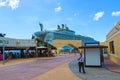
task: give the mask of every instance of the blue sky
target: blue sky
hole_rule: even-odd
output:
[[[0,33],[5,33],[7,37],[21,39],[31,39],[33,33],[37,31],[40,31],[39,22],[43,23],[44,27],[44,30],[53,30],[57,29],[57,25],[63,24],[67,24],[68,27],[76,32],[76,34],[78,34],[91,37],[99,41],[105,41],[107,33],[109,32],[120,19],[120,4],[119,6],[120,0],[0,0]]]

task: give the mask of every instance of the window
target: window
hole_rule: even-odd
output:
[[[114,54],[115,53],[114,48],[114,41],[112,41],[109,43],[110,49],[110,53]]]

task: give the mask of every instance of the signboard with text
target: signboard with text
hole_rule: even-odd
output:
[[[0,46],[5,45],[9,47],[25,47],[36,46],[35,42],[33,41],[35,40],[27,39],[18,39],[6,38],[0,37]]]

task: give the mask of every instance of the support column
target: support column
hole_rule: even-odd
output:
[[[2,63],[5,64],[5,52],[4,54],[5,49],[5,45],[3,43],[3,50],[2,51],[3,55],[3,59]]]

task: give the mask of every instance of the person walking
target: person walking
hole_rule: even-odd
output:
[[[82,50],[80,53],[80,57],[78,58],[79,70],[80,74],[81,73],[81,69],[85,75],[85,72],[86,74],[84,67],[84,60],[85,62]]]

